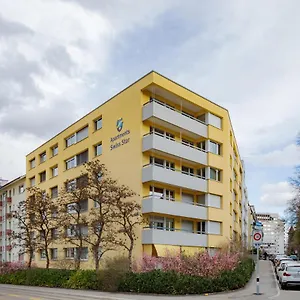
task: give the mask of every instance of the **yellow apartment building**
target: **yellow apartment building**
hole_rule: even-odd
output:
[[[26,160],[26,186],[37,186],[55,197],[65,181],[78,178],[83,170],[83,162],[100,159],[119,182],[127,185],[139,195],[136,199],[141,205],[143,215],[148,217],[150,224],[145,224],[139,229],[134,256],[139,257],[143,252],[153,255],[163,256],[165,249],[176,249],[189,253],[207,248],[212,253],[223,244],[233,239],[240,240],[244,237],[243,230],[248,233],[248,225],[242,227],[243,221],[248,222],[248,212],[243,210],[244,199],[243,195],[244,181],[244,169],[239,153],[228,110],[193,92],[156,72],[152,71],[98,107],[27,155]],[[69,257],[71,252],[64,245],[56,246],[51,255],[53,259]],[[90,266],[92,258],[87,249],[86,258],[86,266]],[[37,264],[42,257],[36,256]],[[88,203],[88,207],[92,207],[93,203]]]

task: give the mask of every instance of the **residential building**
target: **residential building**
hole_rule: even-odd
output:
[[[20,248],[14,245],[14,241],[12,239],[12,232],[17,232],[19,229],[18,222],[12,218],[12,212],[17,209],[20,202],[25,200],[25,175],[13,180],[0,187],[0,248],[0,261],[10,262],[23,261],[24,257],[20,252]]]
[[[285,250],[285,224],[284,222],[277,213],[257,213],[257,220],[263,224],[263,238],[262,247],[267,253],[272,254],[283,254]]]
[[[6,180],[0,177],[0,187],[7,183],[9,181],[7,180]]]
[[[219,247],[230,240],[240,241],[246,232],[247,218],[247,198],[245,194],[244,170],[228,111],[222,107],[155,72],[151,72],[143,77],[27,155],[26,160],[26,185],[38,187],[50,193],[53,189],[60,190],[66,180],[77,179],[81,174],[84,162],[99,159],[110,171],[112,176],[128,186],[139,195],[135,200],[141,204],[144,217],[148,218],[149,223],[138,229],[134,256],[138,257],[144,252],[150,255],[164,256],[165,249],[177,249],[189,254],[199,250],[208,249],[212,254]],[[64,245],[53,245],[57,258],[70,258],[74,256],[74,249],[63,251]],[[91,255],[87,251],[85,268],[91,264]],[[92,207],[93,203],[89,202],[88,207]]]

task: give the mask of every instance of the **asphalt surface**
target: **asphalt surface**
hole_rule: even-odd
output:
[[[98,299],[103,300],[144,300],[151,299],[166,300],[175,299],[173,300],[185,299],[189,300],[196,299],[207,299],[211,300],[230,299],[242,299],[246,300],[259,299],[294,300],[300,300],[300,287],[295,287],[288,290],[282,290],[280,289],[274,274],[272,264],[268,261],[260,261],[260,289],[261,295],[255,295],[256,289],[256,278],[255,273],[251,280],[245,288],[240,290],[228,293],[223,293],[211,295],[181,296],[167,296],[149,295],[119,294],[107,293],[92,291],[73,290],[50,288],[4,285],[0,285],[0,300],[80,300],[94,300]]]

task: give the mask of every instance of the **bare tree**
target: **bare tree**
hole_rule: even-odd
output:
[[[126,249],[128,252],[129,268],[132,269],[132,260],[134,245],[137,238],[136,231],[137,233],[137,226],[142,223],[141,205],[133,200],[128,199],[136,195],[128,186],[122,185],[117,189],[117,193],[114,205],[114,214],[113,218],[119,226],[118,232],[122,235],[117,240],[117,244]]]
[[[27,268],[31,268],[33,258],[36,247],[36,238],[33,229],[33,225],[26,210],[26,201],[21,201],[18,205],[16,210],[11,212],[13,217],[18,223],[18,231],[13,231],[12,235],[13,241],[13,246],[20,248],[19,254],[23,255],[27,253],[29,257],[27,263]]]
[[[65,186],[61,191],[58,198],[58,221],[61,227],[60,234],[60,238],[64,240],[65,242],[74,246],[76,250],[74,254],[75,264],[75,268],[79,269],[83,253],[85,237],[88,233],[88,220],[87,222],[88,201],[89,197],[87,184],[88,184],[86,175],[82,175],[82,176],[74,180],[69,181],[65,182]]]
[[[28,188],[29,196],[26,200],[26,212],[29,216],[32,229],[35,234],[35,245],[37,250],[40,250],[43,255],[45,255],[46,261],[46,268],[48,269],[50,264],[49,247],[53,240],[52,232],[52,228],[56,225],[52,215],[53,211],[57,210],[56,206],[52,200],[46,192],[36,187]]]

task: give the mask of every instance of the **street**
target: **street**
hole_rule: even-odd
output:
[[[226,299],[243,299],[247,300],[262,299],[291,300],[299,300],[300,296],[300,287],[292,288],[285,290],[280,290],[274,275],[271,262],[267,261],[260,261],[260,291],[263,295],[254,295],[256,288],[256,280],[255,275],[245,288],[234,292],[214,294],[216,295],[170,296],[143,295],[108,293],[93,291],[72,290],[51,288],[22,286],[4,285],[0,285],[0,300],[77,300],[81,299],[90,300],[94,299],[105,300],[140,300],[155,299],[164,300],[172,298],[173,299],[207,299],[211,300]]]

